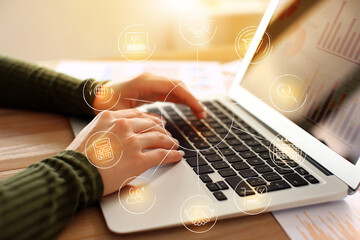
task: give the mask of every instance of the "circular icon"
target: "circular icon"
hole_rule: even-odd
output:
[[[285,112],[294,112],[300,109],[304,105],[307,98],[307,94],[305,85],[303,80],[296,75],[288,74],[284,74],[276,79],[272,84],[270,88],[270,99],[273,105],[279,110]]]
[[[115,93],[115,92],[111,87],[107,86],[106,87],[91,79],[87,79],[84,84],[82,92],[85,103],[92,109],[98,111],[108,110],[114,107],[119,101],[121,97],[121,93],[117,97]],[[86,96],[91,96],[93,95],[95,99],[96,98],[100,105],[104,106],[105,104],[109,105],[107,109],[98,109],[93,107],[92,104],[87,101]],[[109,104],[110,102],[114,102],[113,104]]]
[[[269,206],[271,202],[271,198],[268,194],[268,187],[265,185],[261,185],[253,187],[250,187],[249,183],[253,182],[254,185],[256,181],[257,182],[263,182],[264,180],[259,177],[253,177],[242,180],[238,183],[233,192],[233,197],[235,204],[239,210],[248,215],[256,215],[261,213],[265,211]]]
[[[253,38],[256,32],[257,28],[256,26],[249,26],[239,32],[235,40],[235,50],[240,59],[244,59],[245,55],[251,44]],[[255,55],[251,62],[255,64],[263,62],[270,54],[272,50],[271,41],[269,34],[265,32],[262,39],[259,44],[255,53]]]
[[[201,195],[195,195],[185,200],[181,207],[180,212],[180,218],[185,228],[192,232],[197,233],[204,233],[210,230],[216,223],[218,218],[216,213],[217,211],[214,202],[209,197]]]
[[[205,12],[201,10],[197,9],[193,9],[184,13],[180,19],[179,26],[179,30],[182,37],[185,41],[192,45],[203,45],[211,41],[214,37],[218,28],[214,24],[214,20],[210,19],[209,15]]]
[[[91,164],[98,168],[103,169],[111,168],[119,162],[123,153],[123,149],[122,144],[119,138],[114,134],[110,132],[104,131],[100,131],[91,135],[86,142],[85,147],[85,154]]]
[[[151,31],[145,26],[140,24],[133,24],[123,29],[118,38],[118,48],[122,56],[129,61],[134,62],[139,62],[144,61],[150,58],[153,54],[156,48],[156,46],[152,37]]]
[[[156,197],[155,192],[150,182],[147,178],[140,176],[134,177],[129,178],[125,181],[123,183],[120,187],[118,193],[118,199],[121,206],[128,212],[134,214],[142,214],[150,210],[154,205],[156,201]]]
[[[302,164],[306,157],[302,150],[298,148],[293,144],[286,138],[280,135],[277,135],[271,142],[270,149],[272,150],[269,152],[270,158],[275,165],[280,168],[284,169],[288,169],[295,168]]]

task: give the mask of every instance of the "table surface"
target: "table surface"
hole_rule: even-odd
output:
[[[4,179],[20,171],[24,168],[31,164],[53,155],[66,148],[74,138],[69,121],[65,116],[55,114],[18,110],[0,108],[0,180]],[[271,213],[266,213],[258,215],[230,219],[218,221],[214,227],[208,232],[201,234],[192,233],[181,226],[160,230],[124,235],[118,235],[111,232],[107,229],[102,213],[98,204],[93,206],[76,214],[70,222],[58,236],[58,239],[135,239],[209,239],[288,239],[286,234],[274,218]],[[217,59],[223,62],[236,59],[234,54],[232,48],[221,48],[208,51],[203,50],[199,53],[204,57],[200,60],[213,60]],[[158,54],[153,58],[158,60],[173,59],[190,60],[196,58],[196,52],[192,51],[170,52]],[[58,61],[46,61],[39,64],[52,68],[55,67]],[[223,57],[219,59],[220,51]]]

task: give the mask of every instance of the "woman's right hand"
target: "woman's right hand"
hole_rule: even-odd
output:
[[[178,147],[178,141],[172,137],[163,127],[163,121],[160,116],[144,113],[136,109],[128,109],[130,110],[108,111],[104,111],[97,115],[79,134],[69,146],[67,149],[80,152],[87,156],[93,165],[97,167],[102,177],[104,187],[104,191],[103,195],[107,195],[118,190],[121,185],[127,184],[126,180],[131,177],[139,175],[150,168],[158,165],[180,161],[184,155],[184,151],[177,151]]]

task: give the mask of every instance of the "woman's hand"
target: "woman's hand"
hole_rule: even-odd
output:
[[[67,149],[80,152],[87,156],[93,165],[97,166],[102,178],[104,186],[104,195],[107,195],[118,190],[125,180],[131,177],[139,175],[150,168],[162,164],[180,161],[184,155],[184,151],[177,151],[178,143],[163,127],[162,118],[141,112],[135,109],[130,110],[110,111],[104,111],[98,114],[79,134],[70,145]]]
[[[206,118],[207,114],[206,110],[203,106],[190,92],[181,81],[175,80],[170,80],[164,77],[155,76],[147,73],[144,73],[129,81],[120,83],[115,81],[106,83],[102,88],[107,88],[105,92],[109,93],[114,92],[114,96],[109,102],[102,102],[99,98],[95,98],[93,105],[94,108],[100,110],[118,110],[132,108],[139,106],[145,103],[159,101],[167,101],[177,103],[181,103],[189,106],[197,118]],[[118,96],[120,96],[120,100],[118,101]],[[96,115],[99,111],[95,111]]]

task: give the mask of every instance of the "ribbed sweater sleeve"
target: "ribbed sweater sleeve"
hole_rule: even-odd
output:
[[[95,94],[90,94],[100,84],[105,82],[97,82],[91,78],[86,85],[85,82],[67,75],[50,70],[36,65],[0,55],[0,84],[1,88],[0,101],[0,107],[28,109],[41,111],[54,112],[76,115],[93,115],[93,111],[88,105],[92,105]]]
[[[103,186],[100,174],[96,168],[88,162],[87,158],[83,154],[73,151],[67,150],[30,166],[23,171],[5,180],[0,182],[0,239],[52,239],[65,226],[75,213],[78,210],[88,206],[99,200],[103,193]]]

